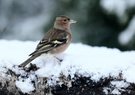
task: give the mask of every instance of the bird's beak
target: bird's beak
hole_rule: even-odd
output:
[[[70,20],[70,23],[76,23],[78,21],[72,20]]]

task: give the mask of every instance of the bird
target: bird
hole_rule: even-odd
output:
[[[62,53],[67,49],[70,44],[72,40],[71,27],[70,27],[72,23],[76,23],[76,21],[71,19],[67,16],[63,15],[56,17],[52,28],[47,32],[46,32],[44,36],[38,44],[34,52],[33,52],[29,55],[30,57],[25,61],[18,66],[23,67],[24,67],[32,61],[38,57],[43,54],[50,54],[54,55]]]

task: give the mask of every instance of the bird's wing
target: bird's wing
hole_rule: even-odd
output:
[[[55,29],[51,30],[50,30],[39,43],[37,46],[36,50],[32,53],[30,55],[40,54],[45,53],[57,47],[66,43],[68,39],[67,35],[68,37],[68,33],[64,31]]]

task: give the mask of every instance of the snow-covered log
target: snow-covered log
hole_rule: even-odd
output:
[[[1,40],[0,43],[1,44],[0,49],[0,95],[109,95],[135,95],[135,78],[134,74],[135,70],[135,51],[129,51],[123,52],[116,49],[111,49],[104,47],[93,47],[78,43],[79,44],[71,44],[69,48],[64,53],[60,55],[55,55],[59,58],[63,60],[60,64],[57,59],[51,55],[45,55],[45,54],[41,56],[35,60],[25,68],[19,67],[17,66],[27,59],[29,54],[34,50],[38,42],[27,42],[13,41],[9,41]]]

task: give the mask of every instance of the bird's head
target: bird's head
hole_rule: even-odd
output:
[[[56,17],[54,25],[54,28],[64,30],[66,30],[70,29],[70,26],[72,23],[76,23],[76,21],[70,19],[69,17],[65,16],[60,16]]]

